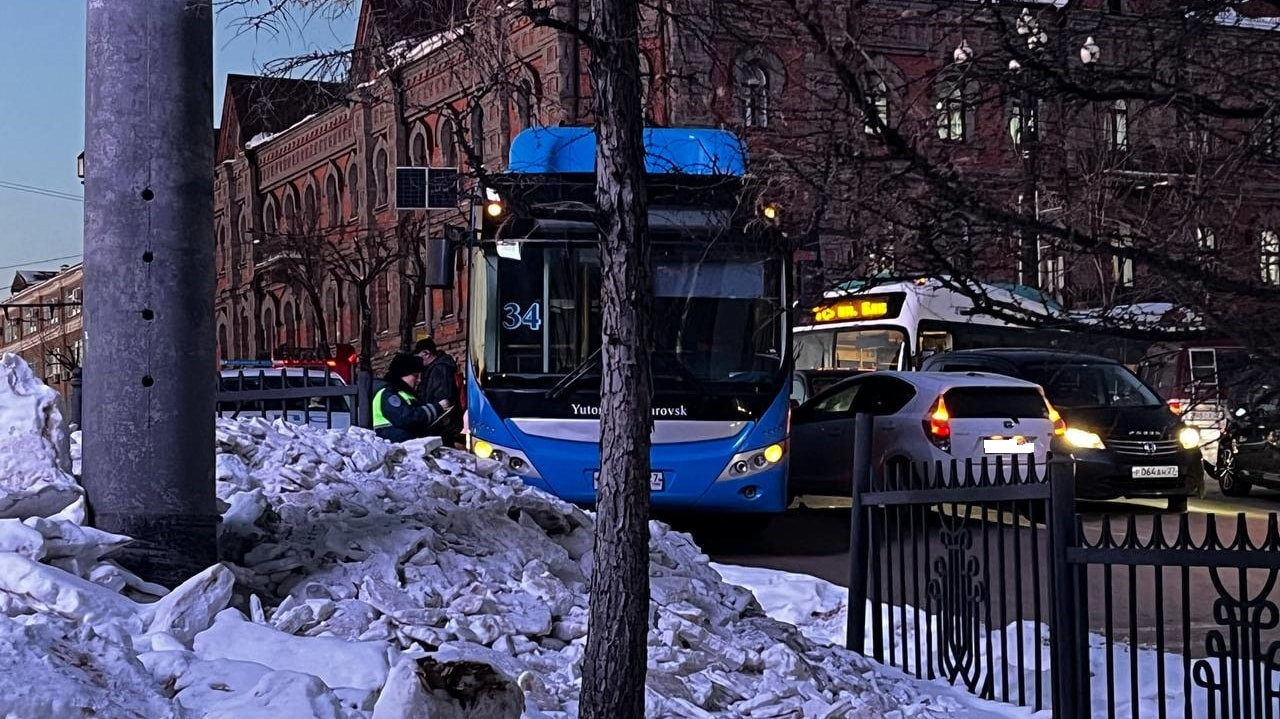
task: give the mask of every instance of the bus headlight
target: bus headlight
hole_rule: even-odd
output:
[[[785,444],[773,444],[766,447],[736,454],[732,457],[716,481],[742,479],[771,469],[783,461],[785,454]]]
[[[1201,443],[1201,434],[1195,427],[1184,427],[1178,433],[1177,438],[1180,445],[1185,449],[1190,450],[1199,447]]]
[[[1105,445],[1098,434],[1081,429],[1068,427],[1063,436],[1066,441],[1074,447],[1088,449],[1105,449]]]
[[[498,462],[504,470],[524,478],[541,478],[540,474],[524,452],[519,450],[493,444],[484,440],[475,440],[472,444],[472,453],[481,459],[488,459]]]

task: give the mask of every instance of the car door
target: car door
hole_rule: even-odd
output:
[[[852,446],[852,406],[862,387],[862,382],[856,380],[829,389],[795,411],[792,424],[792,454],[790,467],[792,488],[798,493],[839,494],[848,491],[849,483],[847,476],[842,474],[842,467],[851,466]],[[850,458],[846,463],[843,459],[846,455]]]

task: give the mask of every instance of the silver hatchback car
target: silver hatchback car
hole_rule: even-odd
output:
[[[1066,430],[1064,424],[1037,384],[993,374],[973,373],[876,372],[849,379],[829,388],[794,410],[791,431],[790,491],[794,495],[851,495],[855,415],[870,414],[876,417],[871,454],[874,465],[942,461],[945,465],[956,459],[962,468],[968,459],[978,466],[982,461],[1024,464],[1033,458],[1038,466],[1047,461],[1053,436]]]

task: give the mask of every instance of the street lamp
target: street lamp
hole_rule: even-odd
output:
[[[1091,65],[1097,62],[1100,57],[1100,48],[1092,36],[1089,36],[1080,50],[1080,60],[1086,65]]]
[[[82,184],[83,184],[85,176],[85,153],[82,151],[76,158],[77,177],[80,179]]]

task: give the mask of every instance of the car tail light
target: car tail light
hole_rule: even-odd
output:
[[[930,409],[930,413],[923,423],[926,433],[931,442],[941,450],[949,452],[951,435],[950,416],[945,404],[944,398],[940,395]]]
[[[1056,436],[1064,436],[1067,429],[1066,423],[1058,412],[1046,398],[1046,406],[1048,410],[1048,417],[1053,424],[1053,431]]]

